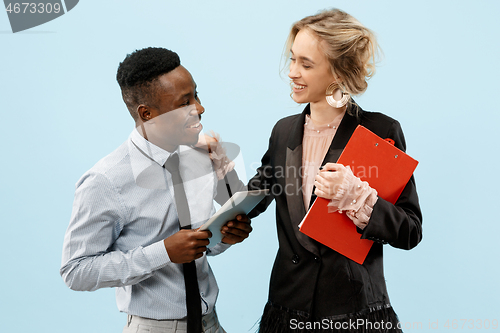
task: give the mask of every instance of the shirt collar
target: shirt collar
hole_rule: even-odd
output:
[[[155,145],[149,141],[145,139],[142,135],[141,136],[135,127],[130,136],[130,139],[135,146],[145,155],[158,164],[163,167],[163,166],[172,153],[169,152]],[[179,147],[174,153],[177,152],[178,154]]]

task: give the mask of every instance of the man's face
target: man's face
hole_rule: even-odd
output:
[[[156,106],[148,106],[151,118],[144,124],[147,138],[151,142],[164,149],[171,152],[175,151],[179,145],[193,145],[197,143],[199,134],[202,130],[202,126],[200,122],[204,109],[197,96],[196,85],[191,75],[183,66],[179,66],[174,70],[159,77],[157,84],[158,86],[156,93]]]

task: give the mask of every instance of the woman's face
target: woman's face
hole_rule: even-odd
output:
[[[327,87],[336,80],[331,71],[329,62],[322,48],[322,43],[309,29],[302,29],[296,36],[291,51],[290,71],[289,76],[292,81],[293,99],[296,103],[327,104],[325,92]]]

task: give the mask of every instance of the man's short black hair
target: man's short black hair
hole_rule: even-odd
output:
[[[155,95],[157,86],[155,83],[158,77],[171,71],[180,66],[180,59],[176,52],[163,48],[158,48],[150,47],[141,50],[137,50],[127,56],[119,65],[116,77],[122,91],[123,98],[132,117],[137,121],[138,117],[136,108],[140,104],[156,105]]]

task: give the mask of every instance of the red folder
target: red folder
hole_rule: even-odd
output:
[[[343,151],[337,163],[350,167],[354,175],[358,177],[363,181],[367,181],[371,187],[377,190],[378,196],[394,204],[405,187],[417,165],[417,161],[393,145],[393,141],[389,139],[385,140],[359,124]],[[305,216],[301,226],[300,231],[312,238],[360,264],[363,263],[374,241],[361,238],[353,222],[343,213],[336,212],[328,214],[328,206],[329,200],[318,197]]]

